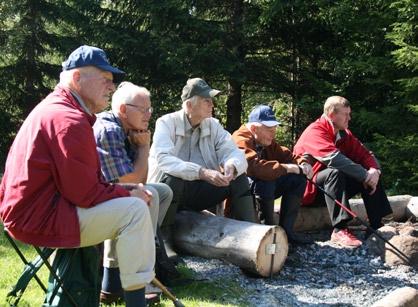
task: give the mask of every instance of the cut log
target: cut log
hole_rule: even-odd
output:
[[[280,271],[284,263],[288,253],[288,244],[287,237],[283,229],[278,226],[269,226],[235,220],[217,216],[210,216],[199,213],[186,211],[182,211],[176,214],[176,219],[174,235],[174,243],[176,250],[205,258],[216,258],[221,259],[236,265],[245,270],[264,277],[267,277]]]
[[[325,205],[321,206],[301,206],[298,217],[295,223],[295,231],[311,231],[331,228],[331,221],[329,217],[328,211]],[[393,219],[396,221],[405,221],[408,216],[408,212],[407,207],[413,197],[409,195],[400,195],[396,196],[390,196],[388,197],[393,213]],[[361,218],[367,221],[367,215],[364,204],[362,199],[350,199],[350,208]]]

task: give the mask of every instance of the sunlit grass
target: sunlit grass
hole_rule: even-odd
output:
[[[244,293],[236,282],[232,280],[225,279],[217,281],[196,281],[186,286],[178,287],[173,287],[171,290],[184,305],[188,307],[210,307],[225,306],[229,307],[240,306],[247,306],[245,299],[246,293]],[[24,265],[7,240],[3,232],[0,236],[0,306],[8,306],[6,299],[7,294],[15,283],[22,272]],[[21,299],[18,306],[41,306],[43,302],[45,295],[34,279],[32,279]],[[28,259],[32,260],[36,254],[32,247],[22,244],[18,244]],[[47,287],[48,272],[46,268],[41,268],[38,275]],[[178,267],[184,277],[193,277],[194,272],[186,267]],[[173,306],[172,302],[163,296],[161,302],[158,306]],[[4,228],[0,223],[0,229]],[[112,306],[124,306],[123,304]]]

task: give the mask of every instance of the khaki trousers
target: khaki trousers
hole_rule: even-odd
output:
[[[136,197],[124,197],[110,200],[97,205],[91,208],[83,208],[77,207],[77,211],[80,225],[80,247],[96,245],[106,240],[114,240],[116,244],[108,246],[117,257],[117,261],[119,266],[122,286],[125,289],[135,288],[150,282],[154,278],[155,250],[154,234],[150,211],[146,203],[142,200]],[[111,262],[108,258],[103,261]],[[158,210],[156,216],[158,217]]]

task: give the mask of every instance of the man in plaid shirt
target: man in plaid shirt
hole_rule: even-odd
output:
[[[97,120],[93,127],[103,175],[108,182],[119,183],[146,183],[148,169],[148,157],[150,145],[150,133],[148,126],[152,111],[150,93],[146,88],[135,85],[129,82],[122,82],[112,96],[112,111],[97,113]],[[146,184],[146,188],[152,192],[152,199],[150,209],[154,224],[154,230],[157,234],[157,227],[163,220],[172,199],[172,191],[168,185],[161,183]],[[102,289],[102,300],[107,302],[108,294],[119,291],[117,264],[109,263],[109,267],[105,267]],[[173,266],[166,268],[163,263],[163,268],[158,265],[162,261],[168,261],[164,248],[157,243],[156,251],[157,257],[156,274],[166,284],[170,278],[177,277],[178,273]],[[171,271],[172,275],[167,276],[167,270]]]

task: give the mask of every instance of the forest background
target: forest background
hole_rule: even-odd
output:
[[[127,72],[127,80],[146,87],[151,91],[154,109],[153,120],[164,114],[181,108],[180,92],[189,77],[202,77],[213,87],[222,90],[224,95],[216,99],[216,116],[230,132],[238,128],[254,105],[264,103],[272,106],[283,125],[278,131],[277,140],[290,148],[304,128],[321,114],[324,100],[331,95],[343,95],[351,101],[353,112],[350,128],[377,156],[382,165],[385,184],[391,194],[407,193],[418,196],[418,73],[418,2],[414,0],[312,0],[136,0],[113,1],[107,0],[9,0],[0,3],[0,174],[4,171],[5,158],[15,135],[24,119],[34,106],[53,89],[57,82],[62,63],[72,50],[83,44],[94,45],[106,51],[112,63]]]

